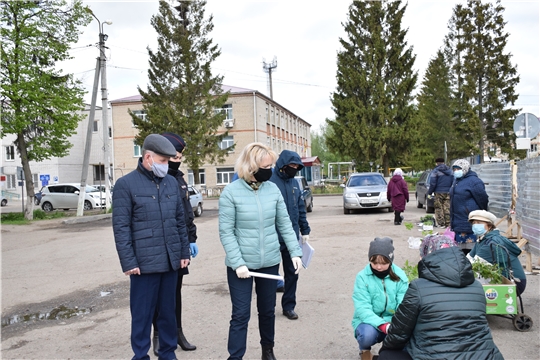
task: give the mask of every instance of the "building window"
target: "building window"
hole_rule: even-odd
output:
[[[93,132],[98,132],[98,120],[94,120],[93,123]]]
[[[202,185],[206,184],[205,177],[205,169],[199,169],[199,183]],[[189,185],[193,185],[195,184],[193,170],[189,169],[188,170],[188,183]]]
[[[147,121],[147,112],[144,110],[136,110],[132,111],[132,113],[142,120],[145,121]],[[132,127],[136,127],[136,126],[133,122],[133,118],[132,120]]]
[[[95,165],[93,166],[94,172],[94,182],[98,182],[106,180],[105,179],[104,169],[104,165]]]
[[[265,109],[265,115],[266,121],[269,125],[270,123],[270,119],[269,115],[268,104],[265,105],[267,105]]]
[[[7,187],[5,188],[10,189],[16,189],[17,184],[16,179],[15,173],[11,175],[6,175],[6,179]]]
[[[226,104],[220,109],[216,109],[215,112],[217,113],[221,113],[226,116],[224,120],[231,120],[233,119],[232,104]]]
[[[132,156],[137,157],[141,157],[141,146],[136,144],[134,141],[134,146],[133,151],[134,155]]]
[[[218,168],[217,171],[217,185],[222,185],[229,184],[231,181],[234,174],[234,168]]]
[[[232,136],[227,136],[223,138],[219,145],[220,149],[223,150],[227,149],[234,145],[234,137]],[[229,152],[231,152],[230,150]]]
[[[8,145],[10,146],[5,146],[5,157],[6,161],[14,161],[15,159],[15,152],[14,145]]]
[[[35,174],[32,174],[32,179],[34,188],[37,189],[39,186],[39,175],[37,173],[33,173]]]

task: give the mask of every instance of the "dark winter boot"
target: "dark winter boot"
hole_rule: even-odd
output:
[[[273,352],[273,346],[263,346],[262,349],[262,360],[276,360],[276,359]]]
[[[191,351],[196,350],[196,346],[189,343],[185,337],[183,333],[182,329],[178,329],[178,345],[185,351]]]
[[[158,356],[159,344],[159,339],[158,335],[159,335],[158,331],[154,331],[154,335],[152,341],[153,348],[153,352],[155,356]]]

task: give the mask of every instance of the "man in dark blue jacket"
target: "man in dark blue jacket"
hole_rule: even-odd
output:
[[[113,215],[113,228],[117,250],[123,273],[130,276],[130,306],[132,319],[131,328],[131,344],[135,355],[132,359],[148,359],[152,319],[157,308],[159,312],[157,322],[159,329],[159,358],[165,360],[175,359],[175,351],[177,347],[177,331],[175,313],[175,292],[179,268],[184,268],[189,264],[190,251],[185,222],[184,208],[181,200],[177,181],[168,174],[168,159],[176,155],[175,147],[164,137],[157,134],[150,134],[145,139],[143,145],[143,155],[139,160],[137,169],[116,181],[113,197],[114,208]]]
[[[437,222],[438,227],[445,228],[450,226],[450,197],[449,193],[453,182],[453,172],[444,162],[444,158],[436,158],[436,168],[431,172],[430,183],[428,193],[431,196],[435,196],[434,202],[436,223]]]
[[[299,170],[304,167],[300,157],[296,152],[285,150],[281,153],[276,163],[276,167],[270,180],[276,184],[280,190],[284,199],[293,228],[298,238],[302,234],[302,242],[307,242],[309,238],[310,228],[307,221],[305,203],[303,195],[299,187],[297,182],[294,178]],[[289,253],[281,236],[278,231],[279,240],[281,245],[281,251],[285,281],[284,286],[284,293],[281,301],[284,315],[291,320],[298,319],[298,316],[294,310],[296,305],[296,291],[298,279],[298,275],[292,261]]]

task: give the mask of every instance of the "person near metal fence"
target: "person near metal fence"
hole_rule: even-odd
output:
[[[476,210],[487,210],[489,198],[482,180],[478,177],[476,173],[470,169],[470,163],[464,159],[460,159],[455,161],[452,166],[453,174],[455,179],[450,190],[450,222],[451,230],[455,232],[455,239],[465,253],[468,253],[478,238],[472,231],[472,226],[468,220],[469,213]]]
[[[450,226],[450,197],[449,193],[453,182],[453,172],[444,162],[444,158],[438,158],[435,160],[436,164],[436,168],[431,172],[430,181],[428,192],[429,196],[434,196],[435,217],[438,227],[445,228]]]
[[[521,295],[525,290],[527,281],[523,267],[518,257],[522,251],[519,247],[507,238],[500,234],[500,231],[495,227],[496,216],[488,211],[480,210],[476,210],[469,213],[469,220],[472,225],[472,229],[477,237],[477,241],[469,254],[472,257],[477,256],[491,263],[497,264],[506,278],[515,280],[517,295]]]

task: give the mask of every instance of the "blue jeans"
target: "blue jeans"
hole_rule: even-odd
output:
[[[365,350],[370,350],[372,346],[383,341],[387,334],[385,334],[369,324],[361,323],[356,327],[355,335],[359,345],[360,351]]]
[[[228,345],[229,359],[242,359],[246,350],[247,334],[248,324],[250,319],[253,282],[255,282],[255,287],[257,303],[259,325],[260,343],[263,347],[268,346],[274,346],[275,321],[276,289],[276,280],[254,277],[243,279],[238,278],[235,271],[231,268],[227,266],[227,277],[232,305],[232,313],[229,330]],[[274,266],[253,270],[262,273],[277,275],[278,273],[279,263]]]
[[[281,301],[283,311],[287,311],[294,310],[296,305],[296,294],[298,278],[298,274],[295,274],[296,270],[294,267],[289,251],[285,248],[284,250],[281,250],[281,254],[284,273],[284,292]]]
[[[159,358],[165,360],[176,359],[175,352],[177,345],[177,329],[175,313],[175,294],[178,275],[176,271],[169,271],[164,273],[158,273],[135,275],[130,275],[130,307],[132,320],[131,327],[131,343],[134,354],[132,360],[149,360],[148,352],[150,347],[151,331],[152,320],[158,308],[158,315],[156,320],[159,331]]]

